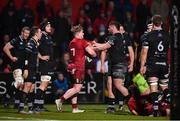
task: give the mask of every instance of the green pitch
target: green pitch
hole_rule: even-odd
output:
[[[90,105],[85,104],[79,105],[80,110],[81,109],[84,109],[85,111],[84,113],[74,114],[71,113],[71,105],[66,105],[68,104],[64,105],[63,106],[63,112],[57,112],[55,106],[56,105],[48,105],[44,106],[49,110],[49,112],[45,112],[38,114],[19,114],[17,113],[17,109],[7,108],[5,109],[1,104],[0,107],[0,120],[157,120],[169,120],[169,118],[167,117],[157,117],[139,116],[134,116],[129,113],[128,113],[127,109],[125,112],[117,112],[113,114],[107,114],[103,113],[105,112],[106,105],[94,105],[88,104]]]

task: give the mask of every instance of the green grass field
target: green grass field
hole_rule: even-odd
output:
[[[71,105],[65,104],[67,105],[63,105],[63,112],[57,112],[55,106],[56,105],[48,105],[44,106],[49,110],[49,112],[45,112],[38,114],[19,114],[17,113],[17,109],[10,108],[6,108],[6,110],[1,104],[0,107],[0,120],[169,120],[169,118],[167,117],[157,117],[139,116],[134,116],[128,113],[128,111],[122,112],[117,112],[113,114],[107,114],[103,113],[105,112],[106,105],[94,105],[88,104],[90,105],[85,104],[79,105],[80,109],[84,109],[85,111],[84,113],[74,114],[71,113]]]

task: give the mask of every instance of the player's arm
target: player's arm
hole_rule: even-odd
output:
[[[96,57],[96,53],[93,48],[89,45],[89,47],[88,45],[85,49],[88,53],[89,54],[93,57]]]
[[[128,46],[129,55],[130,61],[129,65],[128,66],[128,71],[131,72],[133,71],[134,57],[134,51],[132,47],[133,46]]]
[[[111,44],[108,42],[102,44],[98,43],[93,44],[93,47],[97,50],[105,50],[111,47]]]
[[[115,36],[109,36],[106,38],[107,42],[102,44],[98,43],[94,43],[93,46],[95,49],[100,50],[104,50],[108,49],[115,44],[116,40],[117,40]]]
[[[103,50],[101,53],[100,58],[101,64],[100,71],[103,73],[105,73],[105,63],[103,62],[105,62],[107,50]]]
[[[27,78],[29,73],[28,70],[28,66],[29,62],[28,61],[30,57],[31,59],[31,56],[30,56],[33,51],[33,47],[32,44],[28,43],[26,46],[25,51],[25,64],[23,73],[23,77],[26,79]]]
[[[38,54],[38,58],[45,61],[48,61],[50,57],[48,55],[42,56],[39,52]]]
[[[145,64],[146,64],[147,57],[149,46],[149,41],[148,36],[149,36],[147,32],[146,35],[145,33],[142,37],[141,35],[141,39],[140,37],[142,43],[142,47],[140,57],[140,72],[142,75],[146,72],[146,68]]]
[[[14,48],[9,41],[4,47],[3,50],[6,54],[13,62],[17,61],[17,58],[12,56],[11,51],[9,51],[13,48]]]
[[[140,73],[143,74],[145,73],[145,65],[147,57],[148,49],[148,47],[142,47],[141,53],[140,66]]]

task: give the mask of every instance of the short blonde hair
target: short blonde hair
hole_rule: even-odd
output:
[[[71,31],[74,35],[84,29],[83,28],[80,24],[78,25],[76,25],[71,28]]]

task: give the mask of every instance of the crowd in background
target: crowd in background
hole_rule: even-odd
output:
[[[19,34],[21,29],[25,26],[31,27],[35,25],[35,20],[38,21],[37,25],[44,20],[48,20],[52,26],[52,30],[51,34],[53,42],[54,56],[53,54],[54,66],[54,70],[61,73],[58,73],[57,78],[53,83],[56,90],[55,93],[55,98],[62,96],[67,89],[68,89],[70,76],[66,69],[70,58],[68,51],[68,46],[73,37],[72,33],[70,32],[70,28],[74,25],[80,24],[83,27],[85,39],[91,41],[95,41],[99,43],[103,43],[108,35],[108,26],[110,21],[118,21],[123,26],[130,37],[133,47],[135,54],[134,70],[139,72],[139,59],[140,51],[142,46],[140,40],[141,35],[147,30],[147,25],[153,15],[157,14],[161,15],[163,23],[163,28],[167,31],[169,31],[169,22],[170,0],[136,0],[136,2],[133,0],[86,0],[79,9],[77,17],[74,21],[72,18],[72,13],[73,9],[69,0],[63,0],[62,4],[58,11],[54,11],[53,7],[48,4],[48,0],[39,0],[36,9],[36,13],[32,9],[29,5],[28,0],[23,0],[22,8],[17,9],[13,0],[9,0],[7,4],[2,10],[0,14],[1,19],[0,22],[0,72],[8,73],[12,72],[11,64],[12,64],[8,57],[4,54],[3,49],[4,45]],[[91,80],[93,80],[93,73],[99,72],[100,56],[98,56],[92,61],[87,61],[86,66],[86,76]],[[37,16],[37,18],[35,17],[35,13]],[[63,86],[63,90],[61,89]]]
[[[7,4],[2,10],[0,14],[1,18],[0,23],[0,58],[0,71],[7,73],[11,72],[11,63],[5,55],[2,50],[3,46],[14,37],[18,35],[22,27],[27,26],[32,27],[37,19],[39,24],[43,19],[48,19],[52,24],[53,28],[52,35],[54,43],[54,51],[55,49],[54,57],[55,69],[57,71],[65,72],[64,71],[63,63],[67,63],[65,57],[69,43],[72,38],[72,35],[70,31],[71,26],[76,24],[80,24],[84,27],[85,37],[88,40],[95,40],[99,42],[104,42],[104,36],[107,32],[107,27],[108,23],[112,20],[116,20],[120,22],[125,28],[126,32],[128,32],[133,42],[135,52],[137,58],[138,56],[139,38],[146,29],[147,23],[153,14],[159,14],[163,17],[164,26],[168,31],[169,27],[169,10],[170,0],[141,0],[137,1],[129,0],[86,0],[79,10],[77,18],[75,21],[72,21],[72,7],[71,2],[67,0],[63,0],[59,10],[58,11],[54,11],[52,6],[48,5],[48,0],[39,0],[39,1],[36,7],[36,13],[29,7],[28,0],[24,0],[20,9],[17,9],[13,0],[9,0]],[[96,68],[96,62],[94,62],[95,65],[89,67]],[[37,18],[35,18],[35,14],[37,14]]]

